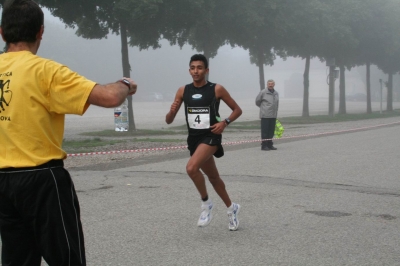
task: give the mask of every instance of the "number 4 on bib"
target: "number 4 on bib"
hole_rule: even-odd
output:
[[[193,129],[206,129],[210,127],[210,108],[208,107],[188,107],[187,109],[187,113],[188,123],[189,127]]]

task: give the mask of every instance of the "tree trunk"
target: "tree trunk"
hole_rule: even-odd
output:
[[[387,111],[393,111],[393,78],[393,73],[390,72],[388,75],[388,79],[387,94]]]
[[[264,55],[263,50],[260,46],[258,53],[258,58],[257,58],[259,70],[259,78],[260,90],[262,90],[266,88],[264,73]]]
[[[340,72],[339,91],[339,109],[338,113],[341,114],[346,114],[346,105],[345,88],[346,90],[345,81],[345,68],[342,64],[339,68],[340,68]]]
[[[261,90],[265,89],[265,85],[264,70],[264,66],[261,62],[258,67],[259,67],[259,78],[260,90]]]
[[[371,102],[371,90],[370,73],[370,62],[367,62],[366,67],[366,82],[367,86],[366,90],[367,94],[367,114],[371,114],[372,113]]]
[[[131,70],[129,62],[128,46],[128,42],[126,29],[126,25],[122,22],[120,24],[121,46],[122,62],[123,76],[126,77],[130,78],[130,70]],[[128,102],[128,111],[129,127],[129,131],[131,132],[136,131],[136,127],[135,124],[133,111],[132,96],[127,96]]]
[[[304,89],[303,96],[303,109],[302,116],[305,117],[309,117],[309,79],[310,61],[310,56],[309,54],[306,58],[305,68],[303,76],[303,85]]]
[[[208,67],[210,67],[210,59],[211,53],[207,47],[207,45],[205,45],[204,48],[204,52],[203,52],[205,57],[207,58],[208,63]],[[209,77],[210,75],[211,74],[207,73],[206,78],[207,81],[209,81]]]
[[[335,66],[330,66],[329,77],[329,97],[328,102],[329,100],[329,107],[328,105],[329,111],[329,116],[333,117],[334,115],[334,107],[335,97],[334,93],[335,89]]]

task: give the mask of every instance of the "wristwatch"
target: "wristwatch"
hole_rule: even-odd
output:
[[[128,86],[129,92],[131,88],[131,86],[129,80],[126,79],[123,79],[119,80],[119,81]]]
[[[228,126],[231,122],[232,121],[228,118],[226,118],[225,121]]]

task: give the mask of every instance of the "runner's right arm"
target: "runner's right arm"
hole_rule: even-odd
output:
[[[174,102],[171,105],[170,111],[167,113],[166,118],[166,122],[167,124],[171,124],[174,120],[176,115],[180,108],[183,101],[183,97],[184,87],[180,87],[177,92],[175,98]]]

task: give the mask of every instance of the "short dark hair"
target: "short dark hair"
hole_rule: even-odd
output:
[[[4,38],[7,44],[12,43],[25,42],[32,43],[36,41],[36,37],[44,23],[44,16],[43,12],[37,3],[31,0],[9,0],[4,4],[4,8],[2,13],[1,26],[3,33]]]
[[[192,56],[190,60],[189,65],[190,67],[190,64],[194,61],[201,61],[203,62],[206,69],[208,68],[208,61],[206,57],[202,54],[196,54]]]

